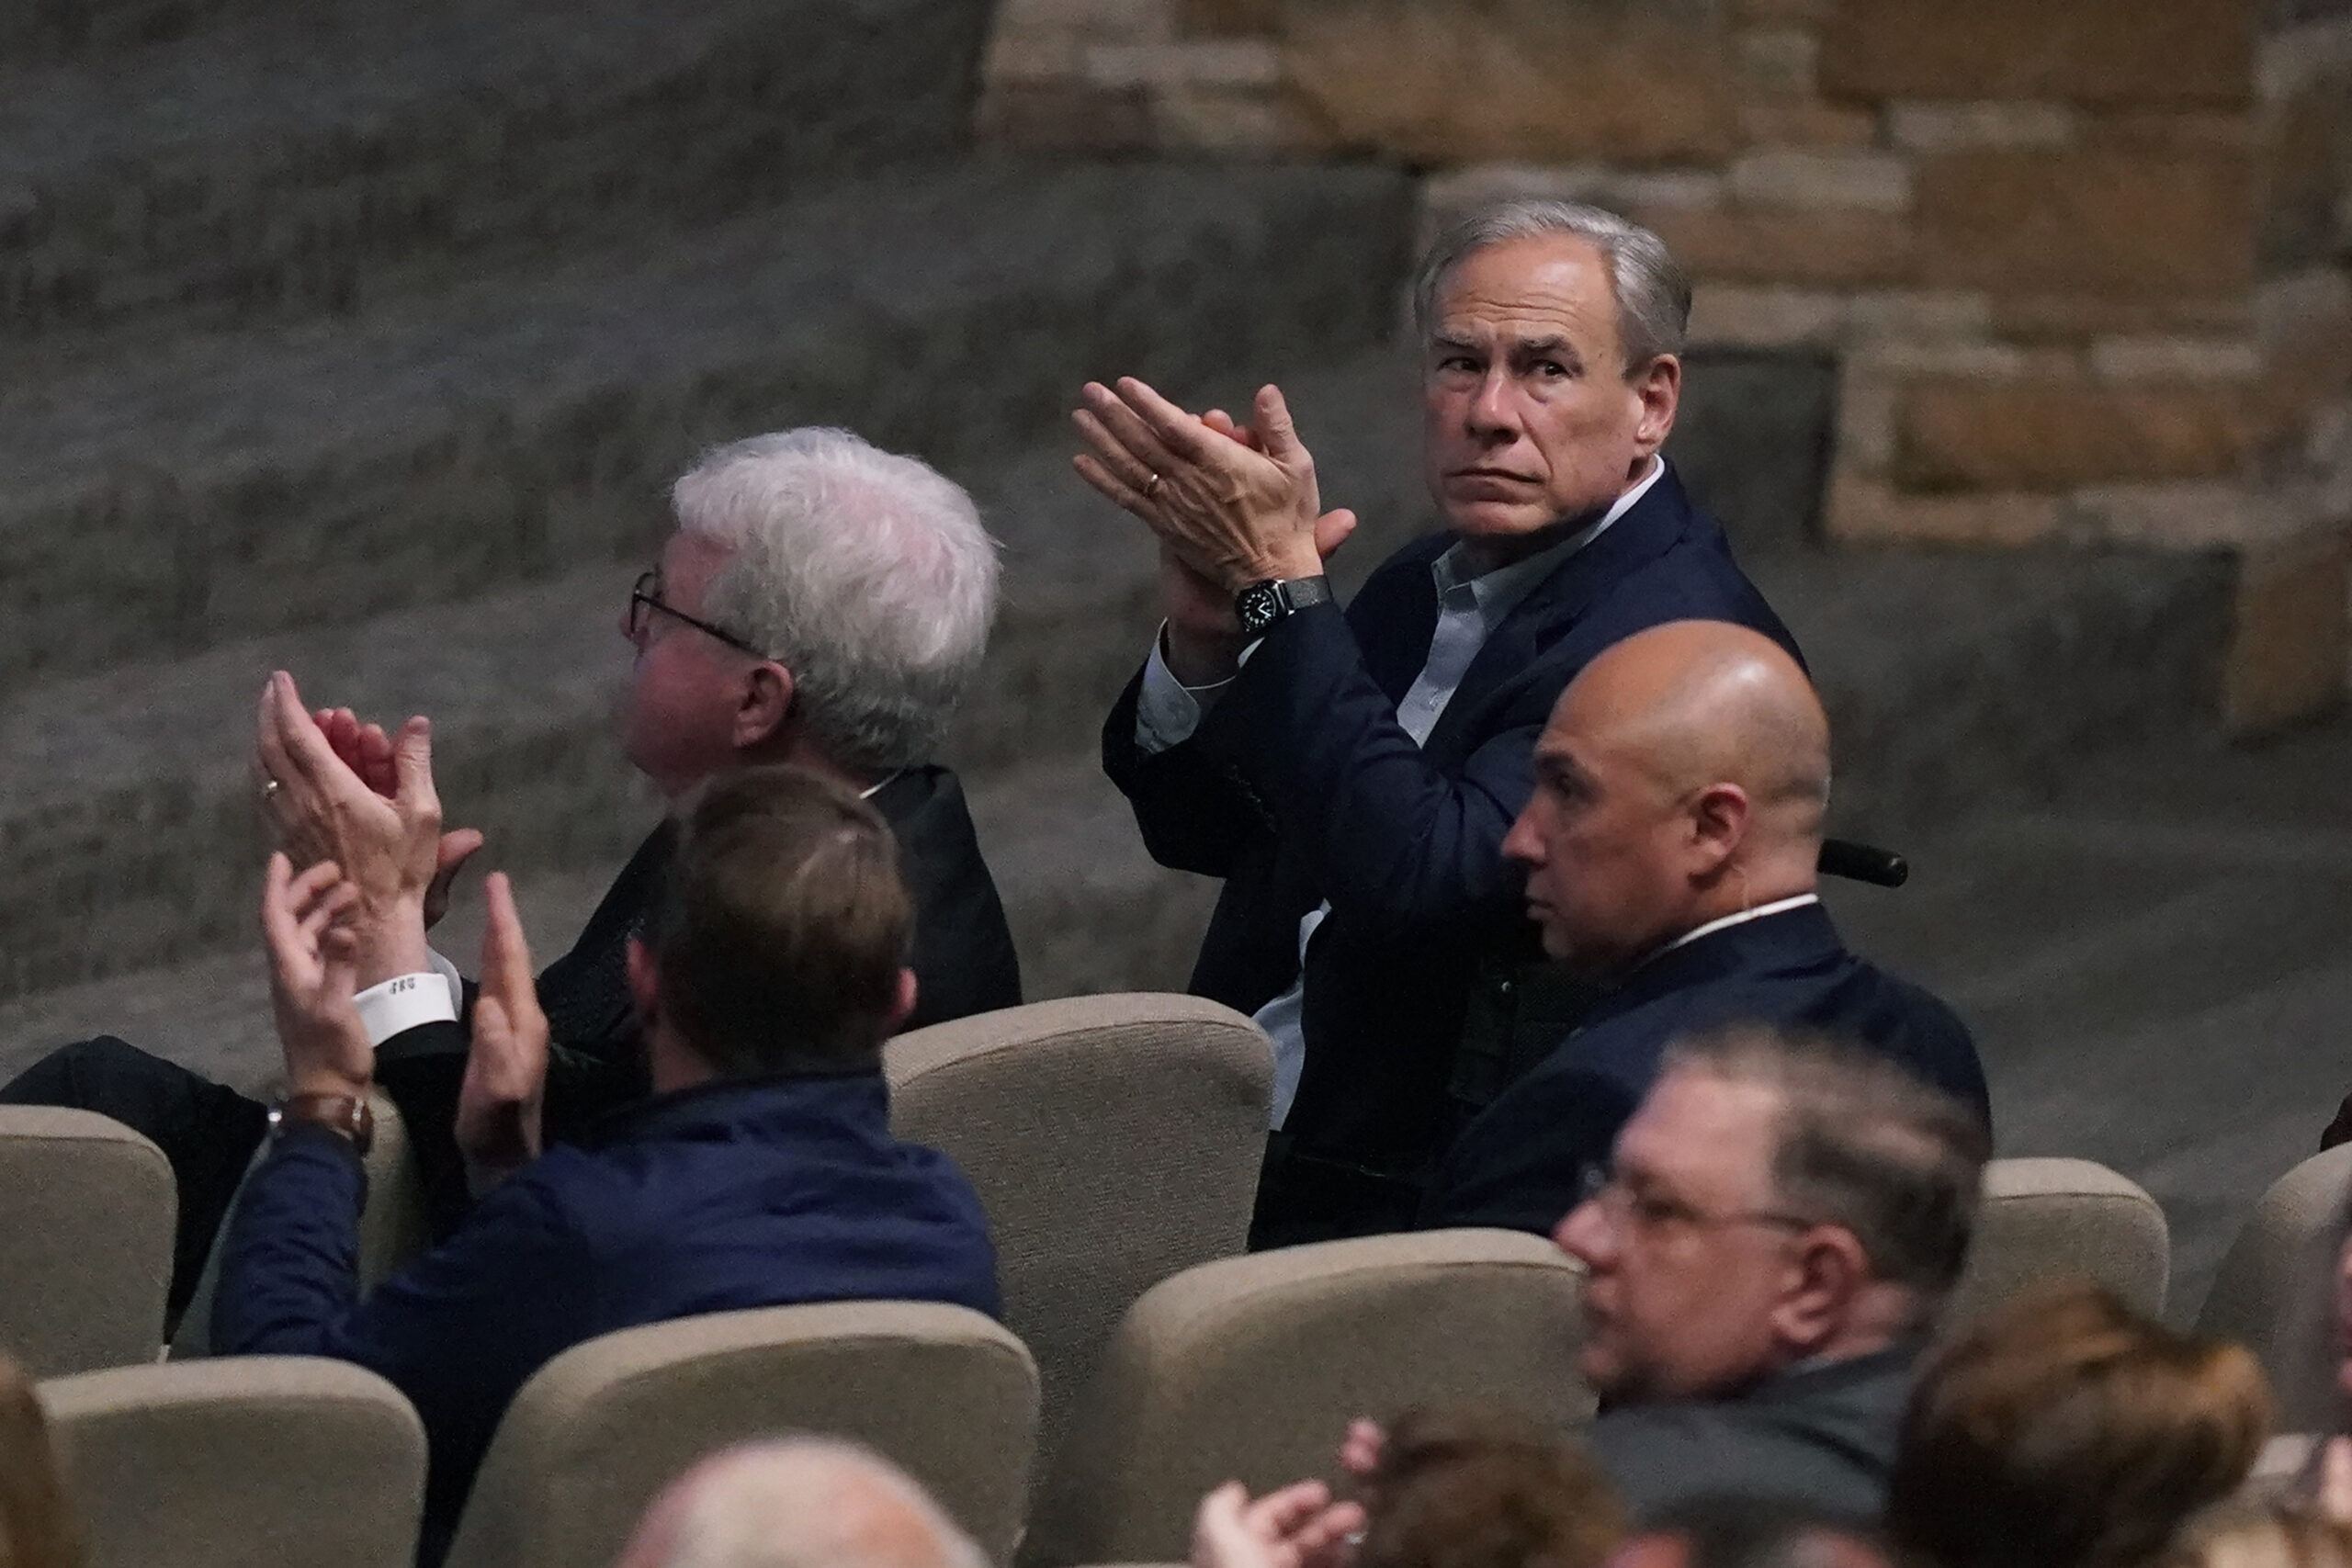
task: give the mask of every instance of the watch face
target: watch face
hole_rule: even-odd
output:
[[[1240,592],[1236,600],[1237,614],[1244,632],[1253,636],[1262,632],[1282,616],[1283,603],[1277,587],[1272,581],[1253,583]]]

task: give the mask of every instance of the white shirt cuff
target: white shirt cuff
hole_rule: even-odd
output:
[[[463,1013],[464,979],[453,962],[436,950],[427,947],[428,959],[435,972],[443,977],[448,988],[454,1017]]]
[[[1162,649],[1165,626],[1155,636],[1139,686],[1135,739],[1139,750],[1148,756],[1170,749],[1193,734],[1205,712],[1231,683],[1231,679],[1198,687],[1188,687],[1180,682],[1167,665]]]
[[[455,1021],[458,1015],[450,986],[437,969],[395,976],[358,993],[354,1003],[372,1047],[380,1046],[385,1041],[404,1031],[427,1023]]]

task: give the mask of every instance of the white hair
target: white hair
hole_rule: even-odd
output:
[[[987,1557],[920,1485],[891,1463],[859,1445],[837,1439],[791,1438],[745,1446],[704,1461],[677,1484],[685,1494],[661,1568],[989,1568]]]
[[[1532,198],[1506,202],[1473,214],[1442,233],[1423,260],[1413,285],[1414,321],[1425,340],[1436,326],[1438,296],[1448,275],[1473,254],[1511,241],[1554,235],[1573,237],[1592,243],[1607,259],[1628,375],[1641,372],[1660,355],[1679,354],[1684,344],[1692,297],[1691,284],[1663,242],[1652,231],[1602,209],[1571,201]]]
[[[815,745],[838,765],[888,771],[930,760],[981,661],[995,612],[1000,570],[997,548],[967,492],[919,459],[883,452],[846,430],[810,427],[745,439],[712,449],[673,486],[673,506],[680,527],[732,552],[705,590],[703,615],[791,670],[802,715]]]

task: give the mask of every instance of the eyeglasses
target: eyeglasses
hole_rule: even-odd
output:
[[[709,636],[722,643],[763,661],[772,657],[764,650],[711,623],[676,609],[661,600],[662,581],[659,569],[645,571],[637,581],[630,595],[627,631],[632,640],[643,637],[651,612],[659,612]]]
[[[1692,1227],[1718,1227],[1750,1224],[1799,1231],[1813,1229],[1818,1221],[1783,1211],[1754,1209],[1712,1213],[1682,1201],[1650,1190],[1637,1190],[1611,1167],[1587,1166],[1580,1181],[1579,1202],[1598,1203],[1614,1226],[1653,1230],[1677,1224]]]

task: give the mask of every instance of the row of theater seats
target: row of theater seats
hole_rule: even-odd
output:
[[[1496,1395],[1572,1423],[1589,1406],[1573,1371],[1578,1270],[1541,1238],[1487,1232],[1434,1233],[1239,1257],[1261,1138],[1269,1049],[1247,1019],[1190,998],[1130,995],[1042,1004],[917,1032],[892,1043],[888,1061],[900,1130],[947,1150],[969,1172],[989,1209],[1001,1256],[1006,1326],[944,1307],[855,1303],[737,1314],[630,1331],[578,1349],[548,1367],[509,1415],[455,1559],[459,1564],[597,1562],[646,1496],[689,1457],[734,1438],[799,1426],[864,1436],[926,1480],[1000,1556],[1028,1521],[1023,1560],[1044,1565],[1181,1556],[1191,1507],[1203,1490],[1234,1475],[1263,1486],[1322,1470],[1346,1417],[1434,1399]],[[166,1518],[175,1563],[238,1561],[274,1495],[311,1517],[335,1421],[387,1453],[421,1439],[393,1391],[350,1369],[289,1361],[154,1361],[171,1231],[170,1175],[152,1145],[101,1118],[13,1109],[0,1117],[0,1341],[42,1376],[88,1497],[104,1501],[98,1563],[151,1562]],[[2164,1305],[2170,1245],[2161,1209],[2133,1183],[2087,1161],[1996,1160],[1956,1319],[2052,1275],[2089,1273],[2149,1312]],[[2222,1269],[2202,1324],[2256,1345],[2287,1393],[2306,1385],[2324,1342],[2312,1314],[2352,1151],[2313,1160],[2278,1185]],[[374,1154],[366,1268],[379,1277],[416,1244],[419,1230],[395,1124]],[[336,1511],[376,1530],[406,1508],[403,1461],[332,1466],[339,1476],[383,1475],[389,1491]],[[285,1562],[401,1560],[338,1540],[335,1552],[268,1554]],[[302,1445],[288,1439],[307,1400],[325,1429]],[[219,1406],[227,1427],[197,1442],[187,1427]],[[190,1540],[241,1540],[219,1557],[188,1554]],[[214,1474],[156,1459],[202,1452]]]

